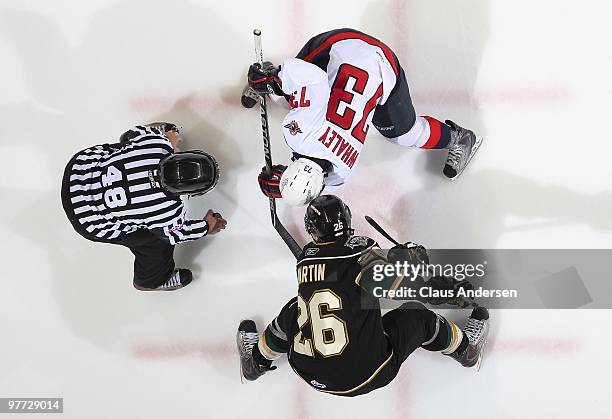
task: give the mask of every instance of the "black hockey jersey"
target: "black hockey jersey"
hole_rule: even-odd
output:
[[[279,315],[267,328],[262,341],[265,348],[273,353],[288,353],[289,362],[296,373],[317,390],[338,394],[348,395],[370,382],[392,357],[392,348],[384,334],[380,309],[371,309],[379,304],[358,285],[361,266],[357,259],[377,245],[371,238],[356,236],[347,240],[326,244],[311,243],[304,248],[297,262],[298,295],[285,306]],[[369,299],[365,308],[364,299]]]

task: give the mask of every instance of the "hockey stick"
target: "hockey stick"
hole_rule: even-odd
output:
[[[401,244],[390,236],[378,223],[369,216],[366,215],[365,218],[368,223],[377,231],[388,240],[394,244],[397,245],[401,245]],[[407,242],[406,245],[410,245],[410,244],[414,245],[415,244],[411,242]]]
[[[265,161],[266,167],[266,171],[269,175],[272,174],[272,161],[269,130],[267,109],[266,96],[260,94],[260,111],[263,139]],[[277,216],[275,198],[270,197],[269,201],[272,224],[275,229],[297,259],[302,250],[295,240],[282,224]],[[261,42],[261,30],[255,29],[253,30],[255,49],[255,59],[259,64],[263,66],[263,54]]]
[[[396,245],[402,245],[398,241],[394,239],[374,220],[370,217],[366,215],[365,218],[368,223],[377,231],[383,236],[391,242]],[[478,304],[474,300],[470,298],[471,299],[460,298],[464,303],[466,307],[478,307]],[[406,242],[405,245],[416,245],[412,242]]]

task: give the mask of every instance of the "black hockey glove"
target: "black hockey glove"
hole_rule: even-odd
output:
[[[281,165],[274,165],[272,168],[272,173],[268,175],[266,167],[263,167],[261,172],[258,177],[258,182],[262,193],[268,197],[275,198],[282,198],[279,187],[280,180],[283,172],[286,170],[287,166]]]
[[[414,245],[411,243],[405,243],[407,244],[396,245],[389,250],[387,258],[388,258],[389,262],[394,263],[398,262],[402,263],[406,262],[412,265],[418,265],[420,264],[429,265],[429,257],[427,251],[423,245]]]
[[[460,281],[454,278],[445,276],[435,276],[426,281],[426,286],[430,287],[433,290],[441,291],[444,296],[436,297],[429,297],[426,302],[433,305],[448,304],[458,306],[462,308],[468,307],[472,302],[462,297],[457,297],[457,292],[461,289],[468,290],[472,290],[474,287],[469,281],[465,280]],[[452,291],[452,297],[450,295]]]
[[[287,96],[282,90],[281,86],[282,82],[278,76],[281,67],[275,67],[271,62],[264,62],[263,66],[258,63],[253,64],[249,67],[248,76],[248,82],[250,87],[258,93],[262,95],[267,94],[274,94],[285,97]]]

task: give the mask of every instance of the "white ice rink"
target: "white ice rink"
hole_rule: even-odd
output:
[[[296,291],[292,256],[270,225],[268,205],[255,180],[263,162],[259,115],[239,107],[239,96],[253,53],[252,28],[262,27],[264,55],[276,62],[295,53],[309,37],[332,28],[353,27],[380,38],[396,51],[406,71],[417,113],[455,120],[484,135],[485,143],[464,175],[452,184],[441,177],[444,154],[396,147],[371,130],[357,174],[339,195],[352,207],[357,232],[385,241],[363,221],[363,214],[374,216],[395,235],[434,248],[606,248],[612,247],[611,134],[612,88],[611,7],[604,1],[367,0],[210,1],[0,0],[0,259],[0,397],[63,397],[65,418],[485,418],[610,418],[611,335],[609,310],[493,310],[490,343],[481,371],[477,374],[440,355],[419,351],[410,357],[391,386],[351,400],[318,393],[299,380],[285,362],[257,382],[240,385],[233,335],[241,318],[254,317],[262,329]],[[132,254],[125,248],[88,242],[73,231],[62,210],[59,189],[63,168],[73,153],[88,146],[114,140],[133,123],[172,120],[185,128],[188,148],[206,149],[218,158],[223,176],[214,192],[190,202],[189,212],[196,217],[212,206],[230,220],[226,232],[176,249],[177,264],[192,268],[198,277],[188,288],[172,293],[141,293],[132,288]],[[274,161],[286,161],[289,155],[279,128],[284,110],[269,106]],[[279,215],[291,232],[302,239],[302,209],[288,209],[279,202]],[[448,315],[459,321],[468,314],[456,311]]]

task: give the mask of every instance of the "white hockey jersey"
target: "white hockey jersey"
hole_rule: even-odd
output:
[[[293,151],[299,154],[329,161],[333,166],[333,170],[325,179],[326,186],[340,186],[350,177],[359,160],[376,106],[385,103],[395,85],[397,77],[391,64],[381,48],[358,39],[350,39],[334,42],[329,53],[329,62],[326,72],[315,65],[299,59],[291,58],[284,61],[279,74],[284,92],[291,96],[289,103],[292,108],[283,121],[283,132],[286,142]]]

